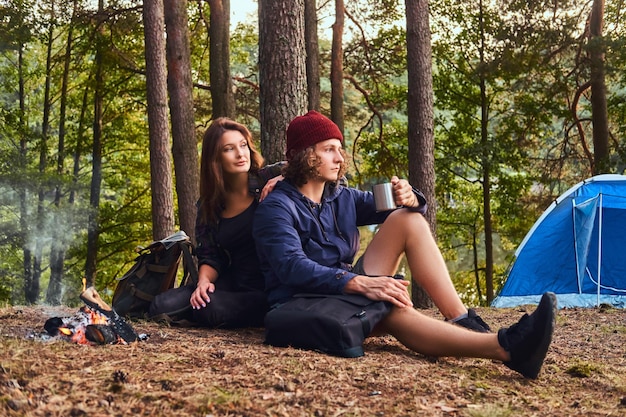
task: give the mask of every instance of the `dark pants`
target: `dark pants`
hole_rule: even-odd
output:
[[[216,289],[215,292],[209,295],[211,301],[206,306],[196,310],[192,310],[192,319],[202,326],[216,328],[261,327],[263,326],[265,315],[269,309],[267,302],[266,295],[263,291],[255,291],[235,292]]]
[[[199,310],[192,310],[189,300],[195,288],[194,286],[186,286],[172,289],[156,296],[150,306],[149,317],[158,319],[165,316],[175,321],[187,320],[204,327],[219,328],[262,327],[265,315],[269,309],[266,299],[266,294],[262,291],[230,291],[217,288],[210,296],[210,302],[204,307]]]

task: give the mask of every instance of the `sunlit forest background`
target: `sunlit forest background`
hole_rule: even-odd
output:
[[[145,24],[155,2],[60,0],[0,0],[0,304],[75,304],[85,276],[108,298],[118,279],[133,263],[135,247],[152,242],[155,228],[155,179],[170,177],[175,184],[166,203],[173,207],[172,229],[194,232],[180,220],[183,209],[194,212],[195,206],[178,198],[188,175],[175,163],[157,178],[154,169],[154,126],[150,131],[149,98],[154,91],[149,65],[155,63]],[[457,288],[468,305],[486,305],[501,285],[516,248],[539,215],[554,198],[578,182],[600,173],[623,173],[626,160],[626,22],[622,0],[559,1],[444,0],[427,3],[432,76],[435,201],[430,202],[431,213],[436,213],[436,235]],[[411,4],[394,0],[306,1],[314,5],[318,23],[319,109],[327,115],[334,114],[332,67],[340,40],[341,111],[347,150],[351,157],[350,185],[364,189],[393,175],[409,179],[408,84],[406,9]],[[226,108],[226,115],[249,126],[263,151],[269,139],[261,133],[275,109],[263,110],[262,96],[274,86],[262,84],[258,68],[264,63],[257,14],[217,34],[223,4],[236,9],[237,1],[165,1],[165,29],[161,40],[167,43],[169,110],[172,120],[159,130],[172,143],[158,154],[167,159],[182,153],[175,116],[192,118],[192,151],[199,155],[201,135],[210,122]],[[176,61],[188,49],[192,112],[173,102]],[[258,0],[280,16],[278,6],[293,3],[303,7],[302,0]],[[168,19],[173,3],[184,6],[184,25]],[[216,54],[218,36],[228,41],[229,51]],[[216,81],[224,61],[228,68],[226,81]],[[176,39],[188,40],[185,47],[169,45]],[[364,242],[375,231],[363,229]],[[197,171],[197,161],[186,164],[188,169]],[[270,163],[279,157],[263,152]],[[313,40],[308,34],[303,40],[308,47]],[[341,38],[333,30],[341,22]],[[174,30],[182,30],[184,37],[176,37]],[[217,87],[227,87],[222,96]]]

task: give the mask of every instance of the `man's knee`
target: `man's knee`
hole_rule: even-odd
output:
[[[397,230],[409,232],[416,231],[421,232],[426,230],[430,232],[430,227],[425,217],[420,213],[404,209],[400,209],[392,212],[388,217],[383,224],[387,224]]]

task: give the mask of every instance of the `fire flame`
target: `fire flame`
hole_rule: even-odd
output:
[[[58,330],[63,334],[67,336],[71,336],[73,331],[68,328],[64,327],[60,327]]]
[[[91,324],[102,324],[106,325],[109,323],[109,319],[105,316],[96,311],[86,306],[79,308],[79,312],[74,317],[72,321],[58,328],[59,332],[68,337],[75,343],[79,344],[88,345],[93,343],[87,339],[85,332],[86,327]]]

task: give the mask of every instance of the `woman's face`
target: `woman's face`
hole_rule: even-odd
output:
[[[315,153],[322,163],[317,168],[319,179],[326,182],[329,181],[337,181],[342,164],[345,162],[344,158],[340,151],[342,148],[342,142],[338,139],[330,139],[320,142],[315,145]]]
[[[247,140],[245,138],[239,131],[233,130],[229,130],[224,133],[220,139],[220,147],[222,168],[225,174],[235,174],[248,172],[250,168],[250,151]]]

